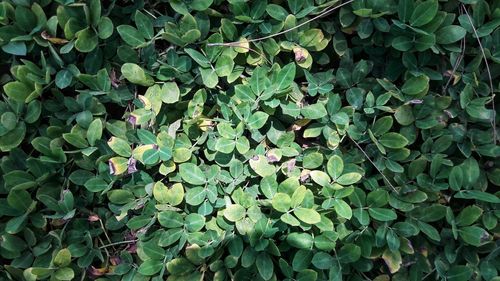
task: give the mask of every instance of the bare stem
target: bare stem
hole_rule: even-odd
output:
[[[82,281],[85,280],[86,275],[86,271],[87,270],[83,269],[83,272],[80,280]]]
[[[108,267],[109,260],[110,256],[110,254],[106,247],[103,248],[106,254],[106,262],[105,267]],[[104,244],[101,238],[99,236],[98,239],[99,241],[103,246]]]
[[[285,30],[267,36],[251,39],[246,42],[256,42],[272,38],[289,32],[299,28],[311,22],[328,14],[341,7],[349,4],[353,2],[355,0],[350,0],[348,1],[343,3],[337,6],[330,6],[326,8],[316,16],[300,24]],[[235,41],[236,42],[220,43],[208,43],[207,46],[238,46],[243,42],[239,42]]]
[[[477,40],[485,63],[488,76],[489,80],[490,88],[492,99],[492,109],[493,113],[492,114],[491,123],[493,130],[493,143],[495,144],[497,143],[496,122],[495,96],[494,91],[491,73],[485,52],[478,34],[476,29],[470,16],[464,4],[461,4],[462,7],[467,16]]]
[[[107,232],[103,223],[101,219],[99,218],[100,225],[109,243],[113,243],[112,242]]]
[[[99,246],[99,249],[103,249],[109,247],[117,245],[124,244],[134,243],[138,241],[137,239],[133,240],[129,240],[116,242],[101,246],[100,248]]]
[[[464,37],[461,41],[461,51],[460,55],[457,59],[454,65],[451,74],[450,72],[450,77],[445,85],[443,89],[442,94],[445,94],[448,87],[452,79],[453,81],[454,77],[453,77],[462,61],[464,57],[465,53],[466,42]]]
[[[353,139],[349,136],[348,136],[349,138],[357,147],[363,153],[366,158],[375,168],[381,175],[385,180],[394,192],[398,192],[396,189],[389,180],[375,164],[370,158],[360,145]]]
[[[270,65],[273,64],[265,57],[264,53],[261,53],[256,50],[249,47],[241,46],[237,46],[235,47],[246,49],[251,51],[255,53],[261,57]]]

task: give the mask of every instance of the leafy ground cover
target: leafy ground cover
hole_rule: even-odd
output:
[[[0,94],[0,280],[279,280],[300,281],[329,280],[500,280],[499,238],[500,172],[497,119],[494,94],[500,91],[500,1],[477,0],[361,0],[337,1],[315,0],[181,0],[143,1],[5,0],[0,2]]]

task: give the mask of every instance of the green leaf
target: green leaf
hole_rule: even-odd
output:
[[[302,185],[295,189],[295,190],[292,195],[291,200],[291,207],[294,208],[295,208],[300,205],[304,201],[307,191],[306,187]]]
[[[234,148],[235,148],[236,144],[235,140],[222,138],[218,138],[215,145],[215,150],[220,152],[228,154],[233,152]]]
[[[459,191],[463,184],[463,174],[462,170],[459,166],[455,166],[451,169],[448,180],[450,187],[454,190],[455,190]]]
[[[117,30],[121,38],[129,45],[135,48],[136,48],[147,42],[144,40],[144,36],[135,28],[129,25],[121,25],[117,27]]]
[[[289,195],[285,193],[276,193],[272,199],[272,205],[274,209],[280,212],[286,212],[290,209],[291,205],[291,199]]]
[[[255,172],[256,173],[262,177],[272,176],[275,172],[275,168],[273,165],[269,164],[265,156],[259,155],[252,158],[249,162],[250,166]]]
[[[381,135],[389,131],[393,124],[393,120],[391,116],[384,116],[376,121],[373,125],[371,130],[374,135],[377,136]]]
[[[454,197],[456,198],[467,199],[473,199],[486,202],[495,203],[497,204],[500,203],[500,198],[495,195],[486,192],[475,190],[467,190],[456,193]]]
[[[313,256],[312,263],[316,268],[321,269],[328,269],[332,266],[330,265],[335,262],[333,257],[330,255],[324,252],[318,252]]]
[[[180,214],[173,211],[163,211],[158,214],[158,220],[161,225],[168,228],[174,228],[181,227],[184,225],[184,221],[181,215]]]
[[[188,215],[187,215],[185,219],[185,225],[186,229],[190,232],[196,232],[201,230],[205,225],[205,217],[199,214],[193,213]]]
[[[419,95],[423,92],[427,91],[429,87],[429,77],[425,75],[421,75],[419,76],[413,77],[407,80],[404,84],[402,88],[403,93],[414,96],[415,95]]]
[[[410,20],[411,15],[414,9],[414,1],[412,0],[402,0],[398,2],[398,14],[399,18],[402,22],[406,22]]]
[[[352,172],[344,174],[337,179],[336,182],[342,185],[350,185],[355,183],[359,181],[362,177],[362,175],[358,173],[354,172]]]
[[[268,114],[264,112],[259,111],[254,113],[248,118],[246,125],[251,129],[254,130],[262,128],[266,123],[268,119],[269,115]]]
[[[191,8],[198,11],[203,11],[207,9],[212,5],[213,1],[214,0],[201,0],[199,1],[195,1],[190,3]]]
[[[268,4],[266,8],[266,12],[274,19],[280,21],[284,21],[288,14],[288,13],[282,6],[274,4]]]
[[[176,83],[174,82],[166,82],[162,87],[161,96],[161,100],[165,103],[169,104],[173,104],[179,101],[180,95],[180,91]]]
[[[152,132],[142,129],[138,129],[137,131],[137,135],[143,144],[156,144],[156,134],[155,136]]]
[[[324,172],[314,170],[316,171],[311,171],[310,174],[311,178],[313,181],[321,186],[328,186],[330,183],[330,177]]]
[[[205,175],[201,169],[196,165],[191,163],[184,163],[179,166],[179,173],[182,179],[187,182],[194,185],[203,185],[206,183],[206,179]]]
[[[184,275],[192,271],[193,269],[193,265],[185,258],[175,258],[167,263],[167,269],[169,273],[175,276],[176,275]]]
[[[17,101],[24,102],[29,95],[30,95],[33,90],[27,85],[21,82],[17,81],[13,82],[10,82],[4,85],[3,88],[6,95],[11,98]]]
[[[114,204],[118,204],[122,205],[128,203],[129,203],[135,199],[135,197],[132,192],[131,192],[127,190],[112,190],[107,193],[107,194],[109,201]]]
[[[399,251],[395,250],[396,251],[392,251],[389,249],[387,249],[383,252],[382,257],[384,261],[388,267],[391,273],[395,273],[399,271],[401,267],[402,263],[402,259],[401,254]]]
[[[15,209],[22,211],[27,211],[30,207],[33,201],[30,195],[27,191],[23,190],[11,190],[8,195],[7,198],[7,202],[9,206]]]
[[[377,220],[382,221],[391,221],[397,219],[397,215],[394,211],[390,209],[378,208],[369,208],[368,211],[371,217]]]
[[[206,190],[203,187],[199,186],[198,187],[187,189],[185,197],[187,205],[188,204],[194,206],[200,205],[205,199],[207,194]]]
[[[42,105],[40,101],[36,100],[33,100],[28,104],[25,116],[24,117],[24,121],[27,123],[31,124],[39,120],[39,118],[41,114],[42,109]]]
[[[307,233],[301,233],[293,232],[295,233],[291,233],[287,236],[286,240],[290,246],[301,249],[311,249],[313,245],[314,241],[311,235]]]
[[[173,244],[179,240],[183,235],[184,234],[184,230],[180,228],[174,228],[166,231],[161,235],[158,241],[158,245],[161,247],[167,247]]]
[[[2,46],[2,50],[6,53],[19,56],[25,56],[27,53],[27,48],[25,43],[23,42],[14,42],[12,41]]]
[[[101,16],[101,1],[97,0],[91,0],[89,4],[90,18],[90,22],[93,26],[97,25],[99,20]]]
[[[220,77],[225,77],[231,74],[234,66],[234,62],[233,58],[227,55],[221,55],[217,60],[215,67],[217,75]]]
[[[69,70],[65,69],[63,69],[56,74],[55,82],[57,87],[61,89],[63,89],[69,86],[71,83],[73,79],[73,75]]]
[[[236,148],[240,154],[245,154],[248,152],[250,148],[250,144],[248,140],[245,136],[241,136],[243,137],[239,137],[236,142]]]
[[[236,222],[244,218],[245,216],[246,211],[244,207],[238,204],[232,204],[228,206],[227,206],[225,210],[224,211],[224,217],[228,220],[232,222]]]
[[[408,140],[402,135],[397,133],[391,132],[383,135],[379,138],[379,142],[385,147],[397,149],[398,148],[403,148],[408,144]]]
[[[294,226],[298,226],[300,225],[300,221],[294,217],[294,216],[289,213],[285,213],[280,216],[280,220],[288,224],[289,225]]]
[[[458,232],[461,239],[468,244],[478,247],[481,246],[490,241],[491,237],[487,231],[482,228],[475,226],[467,226],[459,229]]]
[[[290,87],[295,77],[296,69],[295,63],[292,62],[284,66],[280,71],[275,77],[272,82],[273,86],[275,86],[277,91],[281,91]],[[268,7],[270,6],[269,4]]]
[[[109,147],[117,154],[124,157],[130,157],[132,154],[132,150],[130,145],[127,141],[117,137],[111,137],[108,142]]]
[[[218,76],[215,70],[211,68],[200,68],[200,71],[203,82],[204,85],[209,88],[216,88],[214,87],[219,83]]]
[[[466,281],[471,280],[472,274],[473,274],[473,270],[469,266],[461,265],[453,265],[446,273],[446,280],[453,281]]]
[[[424,25],[428,23],[436,16],[438,9],[438,1],[436,0],[428,0],[423,2],[422,2],[415,7],[409,21],[411,25],[415,27],[419,27]]]
[[[297,272],[308,268],[312,260],[314,252],[309,249],[301,249],[296,252],[292,261],[292,269]]]
[[[197,63],[203,68],[210,68],[211,63],[210,62],[210,61],[206,56],[199,52],[195,50],[190,48],[187,48],[183,50]]]
[[[138,65],[133,63],[126,63],[122,65],[121,70],[122,73],[125,78],[132,83],[137,84],[143,86],[151,86],[154,84],[154,80],[150,75],[146,74],[144,70]]]
[[[0,117],[0,124],[8,130],[12,130],[16,127],[17,123],[18,122],[17,117],[14,113],[9,111],[10,112],[4,112]]]
[[[88,28],[85,29],[81,31],[80,31],[76,34],[77,38],[74,45],[77,50],[81,52],[86,53],[93,51],[97,46],[98,42],[98,37],[96,33],[92,29]]]
[[[221,123],[217,125],[217,130],[222,137],[229,139],[234,139],[236,136],[236,132],[231,126],[229,123]]]
[[[321,218],[319,214],[316,210],[305,208],[299,207],[294,210],[294,214],[302,221],[309,224],[315,224],[320,222]]]
[[[392,41],[392,47],[399,51],[400,51],[404,52],[409,50],[413,47],[414,41],[412,38],[405,36],[396,36]]]
[[[264,280],[268,280],[271,279],[274,273],[274,269],[273,262],[269,255],[265,252],[261,252],[256,258],[256,263],[257,269],[260,275]]]
[[[343,161],[341,157],[337,155],[334,155],[328,160],[327,165],[327,171],[330,176],[335,180],[339,177],[340,177],[344,169],[344,165]]]
[[[140,264],[140,265],[137,271],[139,273],[146,276],[151,276],[157,273],[163,268],[164,264],[162,260],[149,259]]]
[[[361,248],[358,246],[354,244],[345,244],[338,252],[337,257],[339,262],[347,264],[347,263],[351,263],[357,261],[361,256]]]
[[[305,118],[310,119],[319,119],[324,117],[328,114],[323,104],[319,103],[318,103],[306,106],[301,109],[301,113]]]
[[[412,216],[420,221],[427,222],[432,222],[440,220],[445,216],[446,211],[446,207],[442,205],[438,204],[434,204],[429,206],[423,207],[411,211]],[[418,201],[422,201],[424,200],[420,200]]]
[[[153,194],[155,199],[160,203],[165,204],[169,204],[173,206],[177,206],[183,201],[184,195],[184,189],[181,183],[174,183],[170,188],[166,187],[163,183],[157,181],[153,187]]]
[[[463,27],[456,25],[451,25],[440,28],[436,33],[436,43],[441,44],[450,44],[458,41],[465,37],[466,33],[467,33],[465,29]]]
[[[470,187],[476,184],[477,179],[479,178],[480,172],[479,166],[477,160],[475,160],[475,158],[470,157],[465,160],[464,161],[461,166],[464,177],[464,186],[466,187]],[[469,192],[476,193],[482,191],[474,191],[470,190],[472,191],[466,191]]]
[[[440,241],[441,239],[439,232],[431,225],[424,222],[422,222],[418,221],[418,226],[422,232],[430,238],[435,241]]]
[[[73,280],[75,275],[73,269],[69,267],[64,267],[66,268],[61,268],[54,272],[54,277],[58,279],[56,280]]]
[[[68,266],[71,262],[71,252],[66,248],[59,250],[58,252],[54,258],[53,262],[55,266],[59,267],[63,267]]]
[[[483,210],[477,206],[473,205],[464,208],[459,214],[456,218],[456,222],[458,226],[467,226],[472,224],[480,218],[483,213]]]
[[[333,205],[334,209],[338,216],[339,216],[346,219],[351,219],[352,217],[352,210],[350,206],[344,201],[339,199],[335,199],[333,202]]]
[[[278,184],[273,176],[267,176],[269,177],[264,177],[260,182],[260,189],[265,196],[269,199],[272,199],[277,193]]]
[[[64,140],[70,144],[78,148],[84,148],[88,147],[88,143],[87,142],[81,135],[74,133],[64,133],[63,136]]]
[[[134,17],[137,28],[138,33],[142,35],[145,38],[151,40],[154,36],[153,22],[150,18],[138,10],[137,10]],[[129,44],[133,46],[135,45],[129,43],[122,35],[121,32],[120,34],[124,40],[125,41]]]
[[[404,126],[407,126],[413,123],[415,120],[412,109],[410,105],[402,105],[396,109],[396,111],[394,115],[395,118],[398,123]]]
[[[304,155],[303,162],[303,167],[309,169],[313,169],[318,167],[322,165],[323,161],[323,154],[322,154],[318,152],[311,152]]]
[[[103,179],[99,178],[91,178],[93,179],[89,179],[84,185],[86,188],[88,190],[92,192],[98,192],[102,191],[108,187],[108,183],[106,183]]]
[[[112,20],[108,17],[101,17],[98,24],[98,35],[100,39],[106,39],[108,38],[113,34],[114,30],[114,26]]]

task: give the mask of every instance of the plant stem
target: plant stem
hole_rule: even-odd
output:
[[[491,73],[485,52],[478,34],[476,29],[470,16],[464,4],[461,4],[462,7],[467,16],[477,40],[486,66],[486,70],[488,75],[492,100],[492,114],[491,121],[493,132],[493,144],[497,144],[496,122],[495,96],[492,79]]]
[[[353,2],[354,2],[354,0],[350,0],[348,1],[343,3],[339,5],[334,7],[330,6],[326,8],[318,15],[300,24],[290,28],[277,33],[262,37],[253,39],[247,40],[248,43],[252,42],[256,42],[272,38],[289,32],[299,28],[328,14],[341,7],[349,4]],[[236,42],[220,43],[208,43],[207,46],[234,46],[238,47],[241,42],[235,41]]]
[[[134,239],[136,240],[128,240],[116,242],[101,246],[101,247],[98,248],[101,249],[117,245],[123,244],[134,243],[138,241],[138,239]]]

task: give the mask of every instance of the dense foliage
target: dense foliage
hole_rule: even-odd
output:
[[[159,0],[145,1],[5,0],[0,3],[0,63],[1,71],[0,131],[0,280],[262,280],[450,280],[499,280],[500,154],[494,94],[499,92],[500,60],[500,1],[478,0],[359,0],[342,2],[321,0]]]

